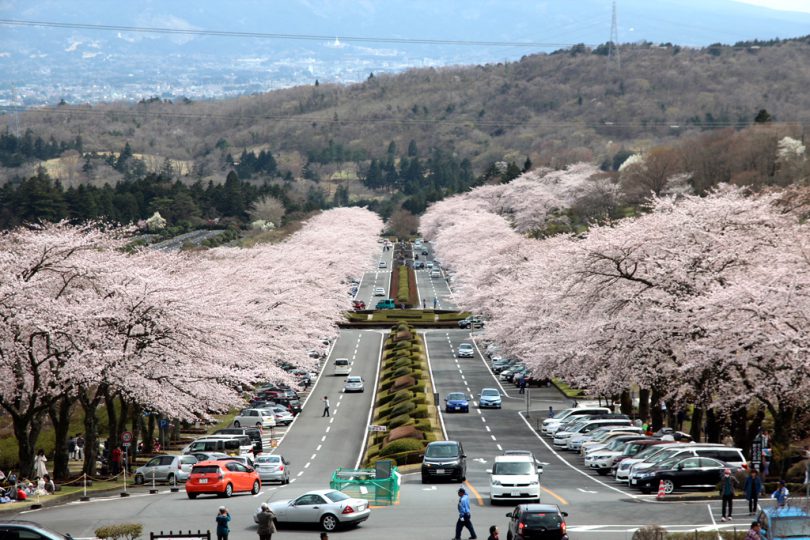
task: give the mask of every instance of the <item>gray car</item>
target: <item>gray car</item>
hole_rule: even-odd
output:
[[[364,382],[361,376],[350,376],[345,379],[344,386],[344,393],[355,392],[364,392]]]
[[[275,501],[268,500],[267,503],[275,514],[277,523],[319,524],[325,531],[331,532],[344,525],[356,525],[368,519],[370,513],[369,502],[363,499],[352,498],[338,490],[326,489],[307,492],[294,499]],[[262,509],[258,508],[254,515],[254,521],[258,523],[257,516]]]
[[[259,475],[262,482],[271,482],[275,481],[284,484],[289,484],[290,480],[289,475],[289,462],[283,456],[277,455],[258,455],[255,460],[255,468]]]
[[[137,469],[134,474],[134,480],[136,484],[151,483],[154,477],[154,482],[166,482],[170,484],[174,482],[185,482],[189,477],[192,467],[198,460],[192,455],[160,455],[152,458],[143,466]]]

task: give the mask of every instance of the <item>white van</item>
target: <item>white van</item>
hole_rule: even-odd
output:
[[[333,374],[336,376],[342,376],[349,375],[351,370],[351,366],[349,360],[346,358],[337,358],[333,364]]]
[[[544,420],[541,429],[542,433],[549,435],[553,434],[557,427],[563,422],[574,416],[584,416],[602,414],[608,414],[612,411],[606,407],[581,407],[564,409],[558,412],[551,418]]]
[[[232,455],[239,455],[250,454],[253,449],[253,444],[249,437],[245,435],[218,435],[214,436],[203,437],[194,441],[184,448],[182,454],[190,454],[196,452],[220,452]]]
[[[495,457],[493,468],[486,471],[490,474],[490,502],[493,506],[497,501],[529,500],[540,503],[540,487],[539,476],[534,457],[530,455],[503,455]]]

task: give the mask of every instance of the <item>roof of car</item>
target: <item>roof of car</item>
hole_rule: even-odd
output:
[[[496,456],[494,461],[497,463],[500,462],[525,462],[534,463],[534,459],[532,455],[511,454],[505,455]]]
[[[521,511],[526,512],[558,512],[560,511],[558,506],[553,504],[544,504],[533,503],[529,504],[523,504],[519,505]]]

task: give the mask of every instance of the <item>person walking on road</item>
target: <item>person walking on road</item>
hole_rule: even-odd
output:
[[[761,528],[759,521],[753,521],[749,530],[744,540],[762,540],[760,532]]]
[[[435,296],[433,299],[433,307],[434,311],[436,309],[438,304],[437,299]]]
[[[229,530],[229,522],[231,521],[231,517],[226,507],[224,506],[220,506],[216,518],[215,518],[217,526],[216,528],[217,540],[228,540]]]
[[[330,404],[329,400],[327,396],[324,396],[323,401],[324,408],[323,412],[322,417],[329,417],[330,415]]]
[[[786,488],[786,484],[785,480],[779,480],[779,488],[771,494],[771,498],[777,500],[777,507],[782,507],[786,506],[789,494],[789,490]]]
[[[553,406],[549,406],[548,417],[549,418],[553,418],[555,414],[554,409],[553,411]]]
[[[271,540],[272,534],[276,532],[275,520],[276,516],[267,503],[262,503],[261,510],[257,516],[258,526],[258,530],[257,530],[260,540]]]
[[[526,384],[526,378],[525,374],[521,374],[520,376],[519,383],[519,394],[525,394]]]
[[[737,482],[736,478],[731,475],[730,469],[726,468],[723,476],[720,482],[720,487],[719,491],[722,498],[722,513],[721,522],[732,521],[733,505],[733,501],[735,490],[735,486]]]
[[[492,525],[489,529],[490,534],[487,540],[499,540],[499,533],[498,529],[496,525]]]
[[[748,502],[749,515],[754,515],[758,506],[758,499],[759,495],[762,491],[762,482],[759,477],[758,472],[755,468],[751,468],[744,484],[744,491],[745,497]]]
[[[321,532],[320,535],[320,540],[329,540],[328,535],[326,532]]]
[[[464,527],[466,527],[470,533],[470,540],[475,540],[477,537],[470,519],[471,518],[469,501],[469,497],[464,488],[459,488],[458,493],[459,497],[458,508],[458,512],[459,516],[456,525],[454,540],[461,540],[461,532]]]

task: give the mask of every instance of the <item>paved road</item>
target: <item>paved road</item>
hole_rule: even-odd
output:
[[[444,272],[441,268],[437,267],[442,273],[442,277],[438,278],[430,278],[430,270],[426,269],[419,269],[415,271],[415,275],[417,284],[417,289],[420,300],[424,300],[425,307],[429,309],[434,307],[433,301],[436,300],[436,308],[450,310],[457,309],[457,305],[455,299],[448,283],[444,276]],[[432,246],[428,243],[424,243],[422,248],[428,251],[428,255],[421,255],[421,250],[414,250],[420,256],[419,260],[425,262],[433,260],[434,256]]]
[[[393,249],[387,251],[383,251],[381,246],[380,256],[377,262],[378,267],[380,260],[386,264],[385,268],[376,268],[371,271],[367,272],[362,276],[355,299],[364,301],[367,305],[367,309],[373,309],[377,301],[389,297],[391,274],[391,270],[393,263]],[[385,288],[386,296],[373,296],[373,290],[377,287]]]

